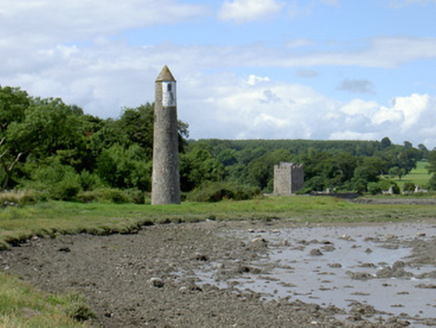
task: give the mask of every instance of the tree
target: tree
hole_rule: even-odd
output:
[[[428,155],[429,151],[425,145],[423,144],[419,144],[418,147],[419,151],[420,149],[421,154],[419,160],[426,159]]]
[[[14,170],[15,166],[18,162],[22,154],[23,153],[20,153],[8,163],[7,164],[6,156],[8,153],[9,149],[7,147],[5,150],[0,153],[0,163],[4,171],[3,177],[2,190],[7,189],[10,180],[11,180]],[[5,138],[3,137],[0,141],[0,149],[2,149],[2,145],[4,144]],[[2,178],[1,175],[0,178]]]
[[[212,147],[204,143],[197,143],[189,147],[187,153],[180,156],[180,171],[181,187],[182,191],[190,191],[199,186],[205,181],[222,181],[225,176],[225,171],[224,167],[217,159],[212,152]]]
[[[404,141],[404,147],[409,149],[413,148],[413,147],[412,143],[408,141]]]
[[[276,149],[250,162],[247,167],[247,171],[246,176],[248,184],[259,188],[268,192],[272,191],[273,184],[274,166],[282,162],[288,162],[291,158],[291,154],[288,150],[284,149]]]
[[[22,152],[18,151],[11,146],[12,141],[11,136],[8,135],[8,130],[10,125],[15,122],[22,122],[24,119],[26,110],[30,104],[30,99],[27,93],[18,88],[6,87],[0,87],[0,165],[0,184],[3,189],[7,189],[12,179],[15,168],[23,154]]]
[[[384,137],[381,141],[381,148],[384,149],[389,147],[390,145],[391,147],[391,142],[389,138],[388,137]]]
[[[127,149],[119,144],[115,144],[108,149],[103,149],[103,150],[97,159],[97,172],[101,179],[107,182],[112,188],[136,188],[145,191],[151,191],[151,172],[152,164],[151,160],[147,161],[140,146],[137,144],[133,144]]]
[[[393,177],[395,177],[397,176],[401,182],[401,179],[406,173],[404,168],[394,167],[393,167],[389,169],[389,175]]]

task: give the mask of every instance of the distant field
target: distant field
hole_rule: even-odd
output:
[[[423,187],[427,184],[431,176],[427,173],[426,167],[429,163],[422,161],[417,163],[417,168],[413,170],[407,175],[403,177],[402,177],[401,181],[397,178],[392,180],[394,181],[398,184],[400,188],[407,182],[412,182],[416,185]]]

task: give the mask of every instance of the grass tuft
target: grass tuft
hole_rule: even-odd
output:
[[[83,296],[77,294],[57,295],[49,295],[37,290],[28,284],[12,276],[0,272],[0,327],[10,328],[15,327],[29,328],[34,327],[91,327],[90,323],[86,322],[78,322],[77,319],[82,321],[92,319],[94,315],[85,302]]]

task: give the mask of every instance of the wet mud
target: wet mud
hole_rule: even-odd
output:
[[[97,316],[94,324],[106,327],[404,327],[424,327],[436,325],[436,222],[347,225],[333,224],[322,226],[300,225],[290,222],[210,222],[148,226],[133,235],[93,236],[89,235],[59,236],[54,239],[33,238],[26,243],[7,251],[0,252],[0,269],[19,276],[43,290],[51,292],[79,292],[85,295]]]

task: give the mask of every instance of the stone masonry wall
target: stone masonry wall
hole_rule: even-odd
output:
[[[281,162],[279,165],[274,165],[274,194],[279,195],[290,195],[295,193],[300,190],[304,188],[304,169],[303,165],[299,165],[292,163]]]
[[[156,81],[154,117],[154,134],[153,157],[152,188],[152,205],[169,204],[180,204],[181,199],[179,172],[178,139],[178,132],[177,109],[175,99],[175,80],[172,76],[166,65]],[[174,92],[168,98],[164,93],[169,91]],[[168,90],[168,85],[173,85],[172,89]]]

